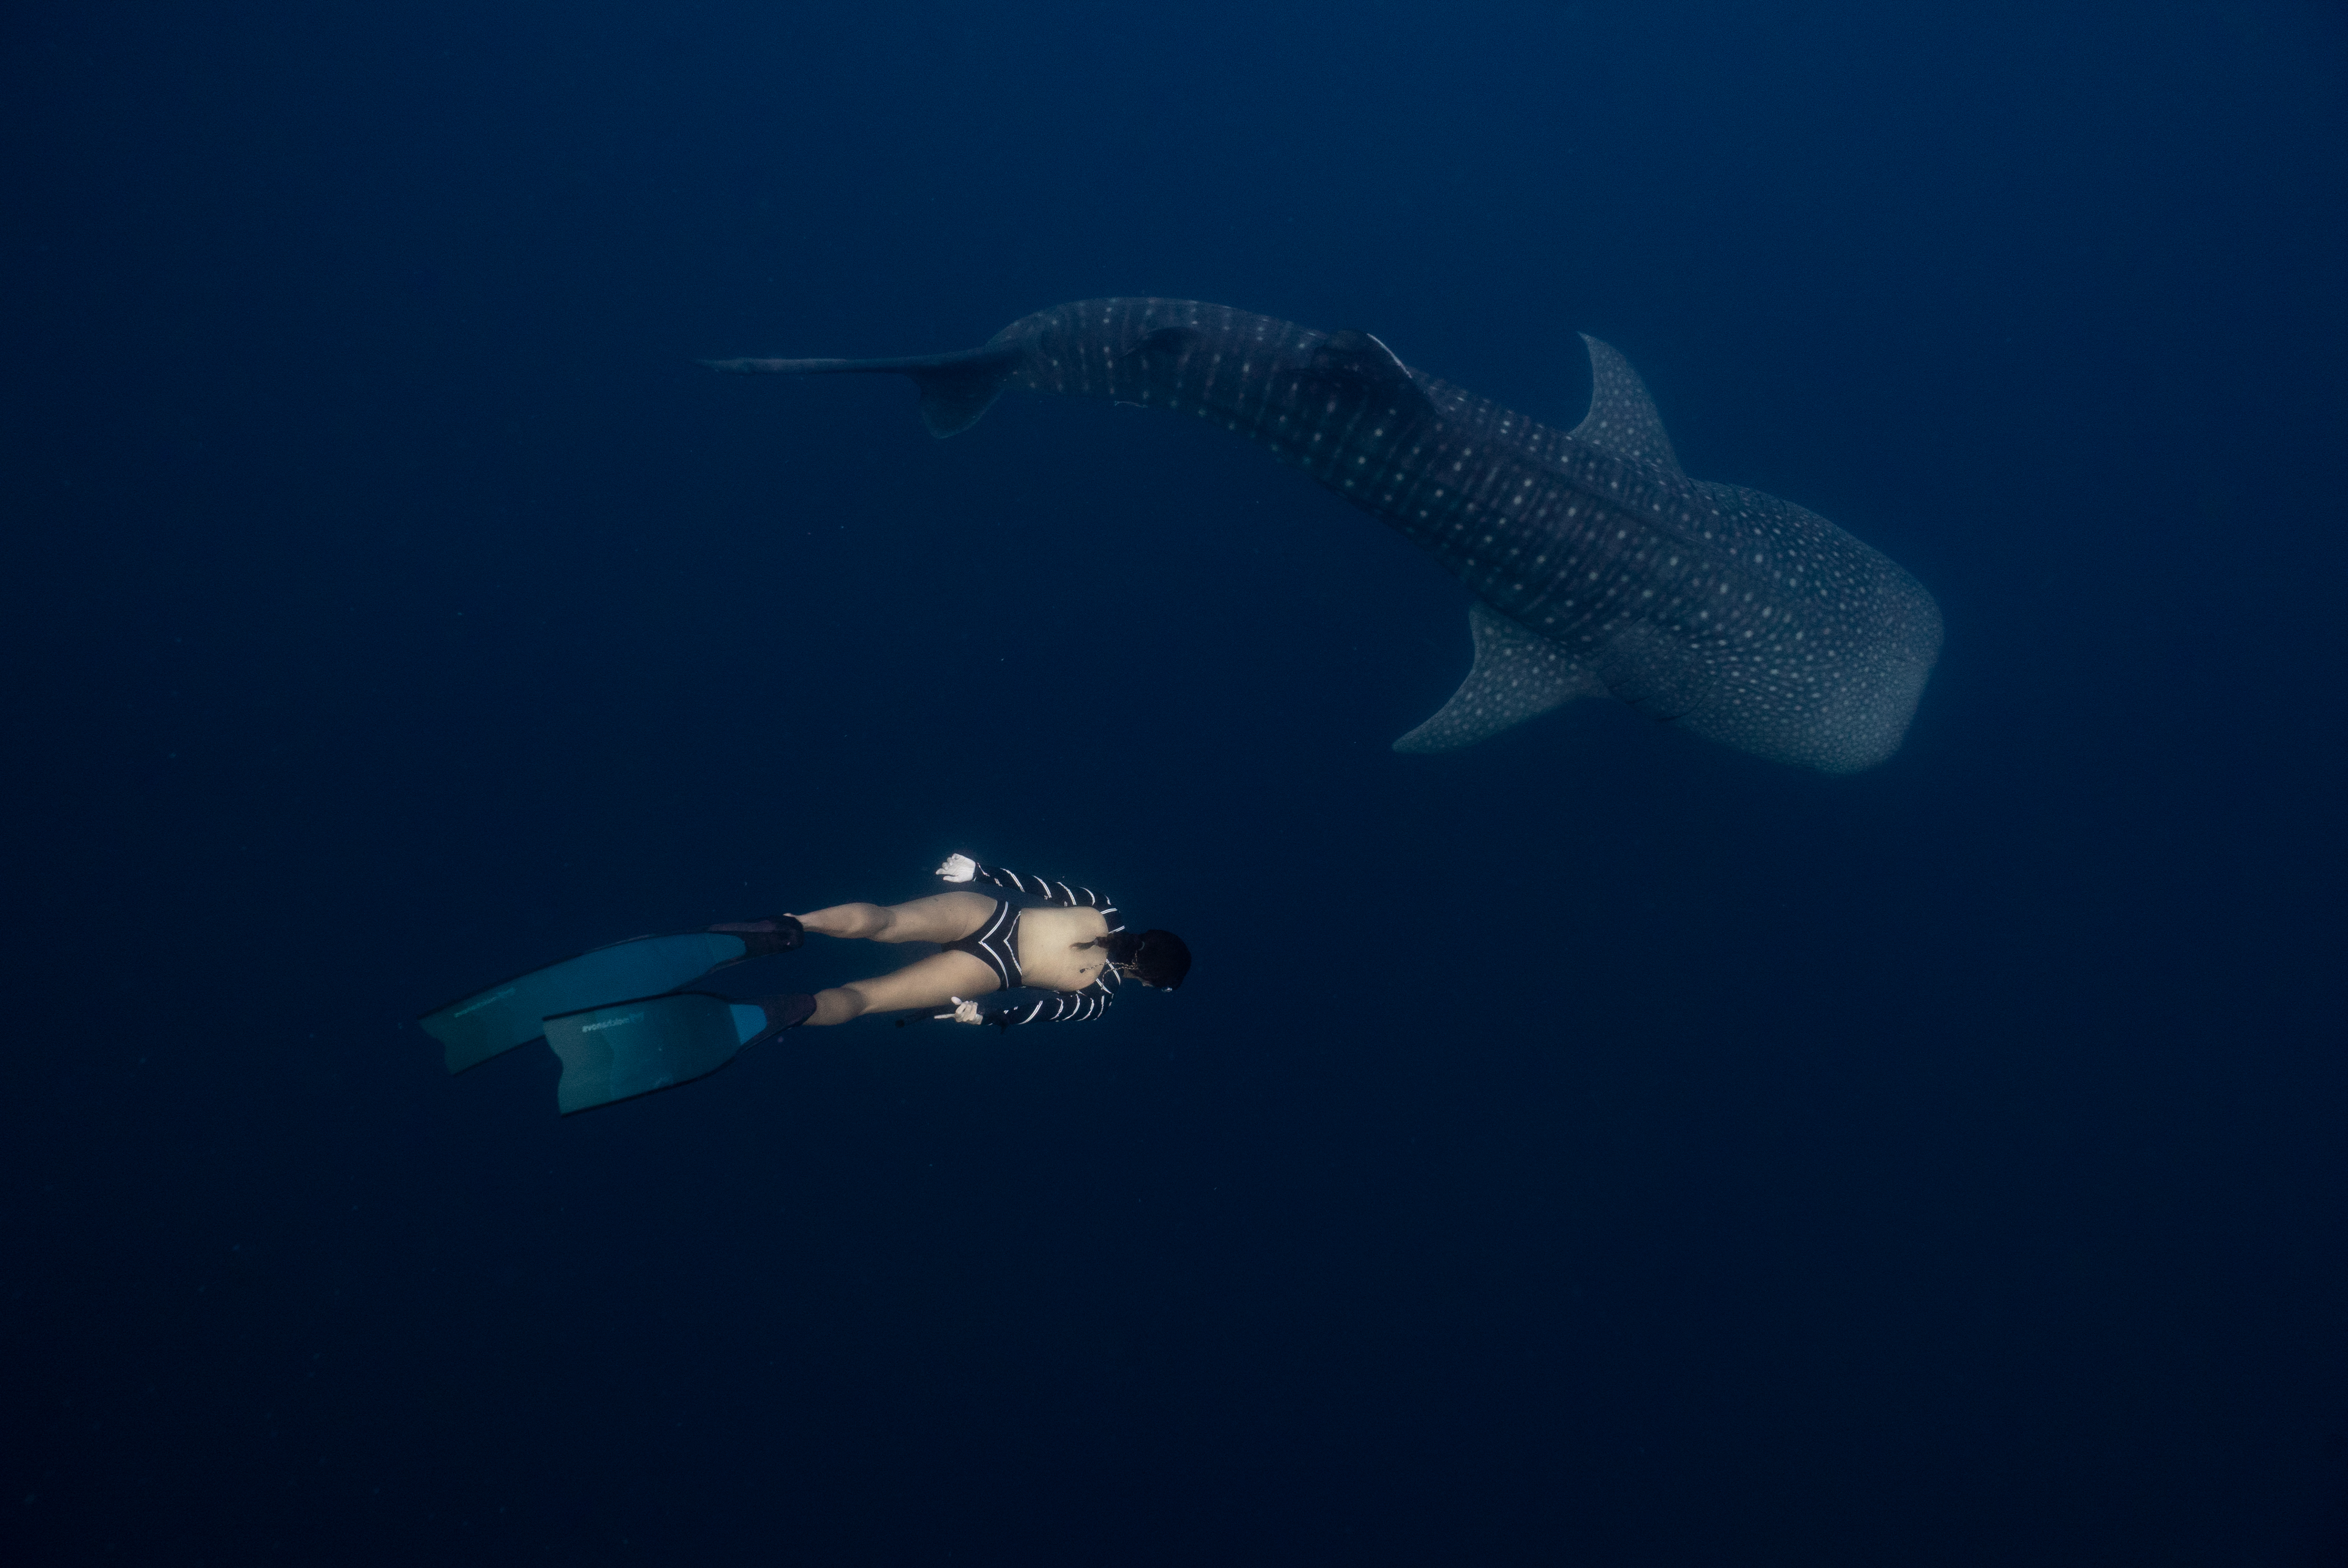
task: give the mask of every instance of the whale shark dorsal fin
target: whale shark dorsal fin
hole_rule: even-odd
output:
[[[1605,343],[1584,333],[1593,378],[1590,411],[1570,435],[1621,456],[1676,473],[1680,471],[1670,441],[1645,386],[1622,354]]]
[[[1468,611],[1476,654],[1470,672],[1449,701],[1434,716],[1393,743],[1396,752],[1428,753],[1455,750],[1472,744],[1578,696],[1607,694],[1605,685],[1562,650],[1478,601]]]

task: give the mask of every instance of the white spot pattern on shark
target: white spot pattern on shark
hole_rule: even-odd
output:
[[[1613,348],[1585,336],[1593,374],[1591,410],[1572,432],[1555,431],[1404,364],[1382,341],[1358,330],[1331,333],[1200,302],[1124,297],[1058,306],[1013,323],[980,349],[916,359],[711,361],[717,369],[782,374],[901,373],[917,383],[924,423],[942,437],[973,425],[1004,386],[1187,410],[1255,441],[1416,542],[1474,591],[1475,667],[1438,714],[1395,743],[1403,751],[1442,751],[1475,743],[1579,695],[1612,695],[1648,715],[1756,755],[1838,774],[1870,767],[1897,751],[1939,652],[1942,624],[1932,597],[1897,564],[1812,511],[1760,492],[1684,475],[1643,383]]]

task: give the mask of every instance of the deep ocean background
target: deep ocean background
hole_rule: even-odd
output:
[[[2335,1563],[2348,1562],[2348,1094],[2338,1019],[2348,376],[2348,18],[2320,5],[1473,5],[11,6],[0,20],[0,516],[6,518],[7,1081],[0,1122],[0,1549],[11,1562]],[[1384,336],[1408,362],[1561,425],[1588,395],[1577,329],[1612,340],[1646,376],[1689,471],[1807,503],[1890,553],[1939,596],[1949,640],[1904,751],[1850,779],[1775,767],[1591,703],[1451,757],[1392,753],[1467,670],[1464,589],[1297,473],[1196,423],[1014,395],[964,437],[930,439],[901,382],[727,379],[696,356],[943,351],[1065,298],[1189,296]],[[450,1081],[414,1016],[499,977],[635,933],[922,891],[953,849],[1104,887],[1196,948],[1193,982],[1085,1027],[802,1030],[697,1086],[562,1121],[543,1046]],[[778,988],[871,973],[888,956],[836,943],[773,963]]]

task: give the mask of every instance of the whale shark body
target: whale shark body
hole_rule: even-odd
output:
[[[1894,562],[1820,516],[1760,491],[1693,479],[1682,471],[1646,390],[1619,353],[1585,334],[1594,383],[1589,414],[1571,432],[1558,432],[1403,364],[1378,338],[1356,330],[1324,331],[1200,302],[1120,297],[1062,304],[1014,322],[979,349],[907,359],[742,359],[706,362],[721,371],[792,374],[901,374],[916,383],[923,421],[941,438],[969,428],[1006,386],[1169,408],[1220,425],[1296,466],[1427,550],[1473,592],[1474,666],[1447,704],[1394,744],[1403,752],[1439,752],[1471,744],[1578,696],[1612,696],[1644,714],[1762,757],[1839,774],[1873,766],[1897,751],[1940,649],[1942,623],[1932,596]]]

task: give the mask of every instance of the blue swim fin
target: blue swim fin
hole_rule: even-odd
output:
[[[620,998],[641,997],[675,988],[726,964],[798,948],[803,938],[798,920],[783,915],[761,921],[717,926],[697,932],[642,938],[608,946],[516,978],[462,999],[422,1017],[419,1026],[443,1045],[447,1071],[455,1074],[541,1035],[543,1019]]]
[[[543,1031],[563,1067],[558,1089],[558,1110],[565,1115],[672,1086],[708,1074],[726,1064],[741,1050],[803,1022],[815,1010],[814,998],[803,995],[770,996],[748,1003],[703,992],[676,992],[593,1008],[545,1020]]]

